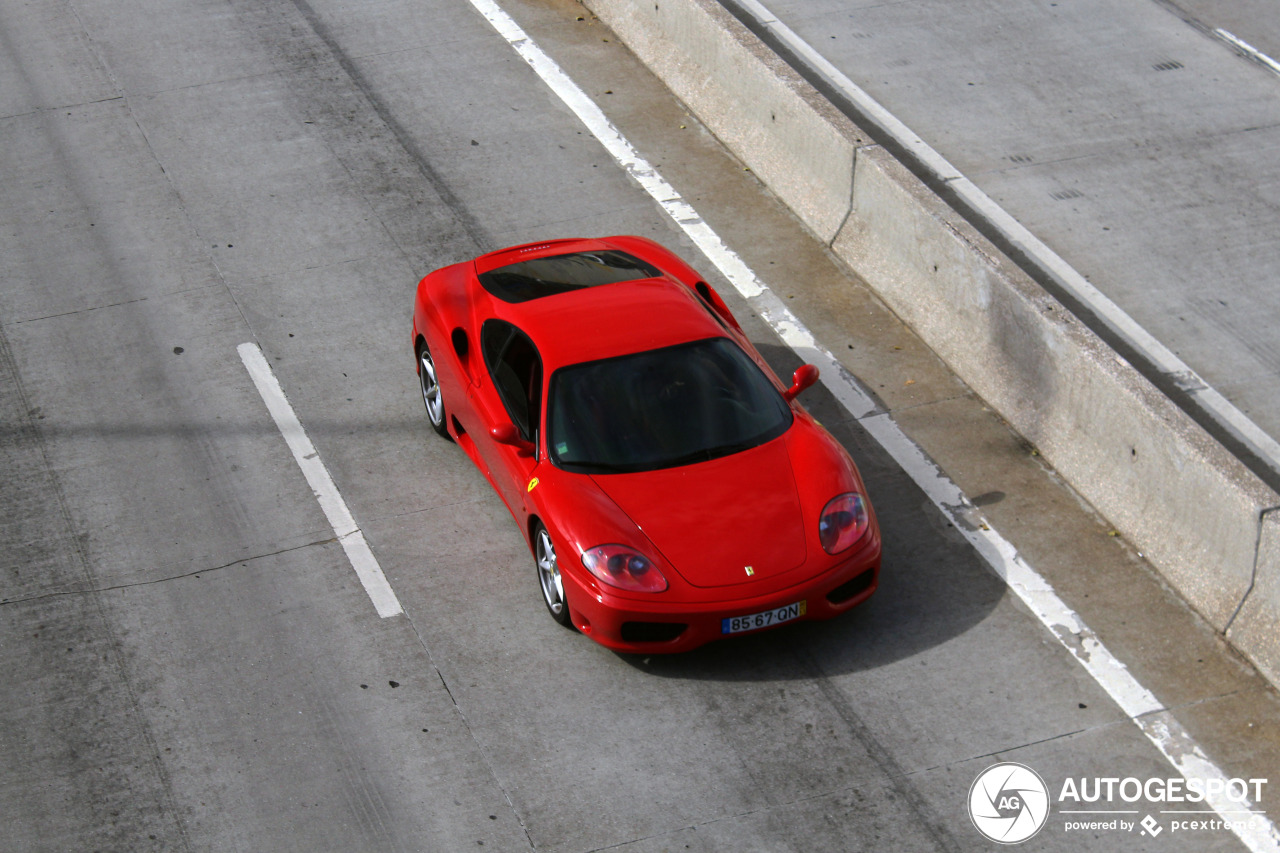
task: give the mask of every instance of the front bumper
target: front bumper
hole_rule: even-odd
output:
[[[572,623],[584,634],[614,651],[645,654],[685,652],[726,636],[721,629],[725,618],[759,613],[805,600],[806,612],[798,620],[827,620],[847,611],[868,599],[878,589],[881,549],[878,531],[874,529],[846,556],[830,568],[795,585],[760,596],[701,602],[671,602],[658,599],[651,603],[617,596],[594,584],[588,586],[576,575],[563,574]]]

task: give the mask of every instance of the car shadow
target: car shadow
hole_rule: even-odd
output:
[[[717,641],[682,655],[617,655],[630,666],[661,678],[741,681],[798,679],[868,670],[910,658],[962,634],[983,621],[1008,593],[1007,587],[956,528],[889,455],[821,384],[803,393],[801,402],[848,449],[861,471],[882,531],[883,555],[879,590],[865,603],[830,621],[802,622],[759,633]],[[788,379],[801,362],[791,349],[761,346],[762,354],[780,376]]]

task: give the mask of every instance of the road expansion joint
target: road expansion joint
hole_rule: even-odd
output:
[[[223,571],[235,567],[245,567],[254,562],[313,547],[337,543],[338,539],[332,536],[277,550],[240,559],[220,565],[195,569],[181,573],[132,582],[76,589],[52,591],[8,600],[0,601],[0,606],[52,599],[61,597],[91,595],[159,585]]]
[[[406,612],[405,617],[418,645],[422,650],[450,701],[453,709],[469,740],[484,763],[486,773],[501,794],[508,808],[518,823],[530,850],[536,849],[536,845],[525,820],[513,800],[510,792],[498,774],[496,765],[478,737],[468,717],[465,709],[455,693],[444,673],[436,661],[426,640],[411,614]]]

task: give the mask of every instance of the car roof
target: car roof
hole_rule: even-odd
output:
[[[519,304],[506,303],[485,294],[492,302],[491,315],[511,323],[524,331],[537,346],[548,372],[563,366],[670,346],[690,341],[725,335],[725,331],[689,288],[664,276],[609,284],[549,296]]]
[[[489,305],[483,314],[504,320],[523,330],[537,346],[548,374],[559,367],[726,335],[725,328],[689,286],[675,279],[678,272],[692,272],[681,261],[656,243],[640,238],[564,240],[519,246],[483,255],[475,260],[471,279],[472,299]],[[513,303],[495,297],[482,286],[476,276],[507,265],[534,258],[607,250],[622,250],[665,272],[661,276],[609,283]]]

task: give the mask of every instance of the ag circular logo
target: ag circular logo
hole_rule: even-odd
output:
[[[979,832],[991,841],[1004,844],[1016,844],[1031,838],[1043,827],[1049,815],[1049,795],[1044,781],[1034,770],[1019,763],[1005,762],[991,766],[978,775],[970,789],[968,800],[968,809],[972,822]]]

